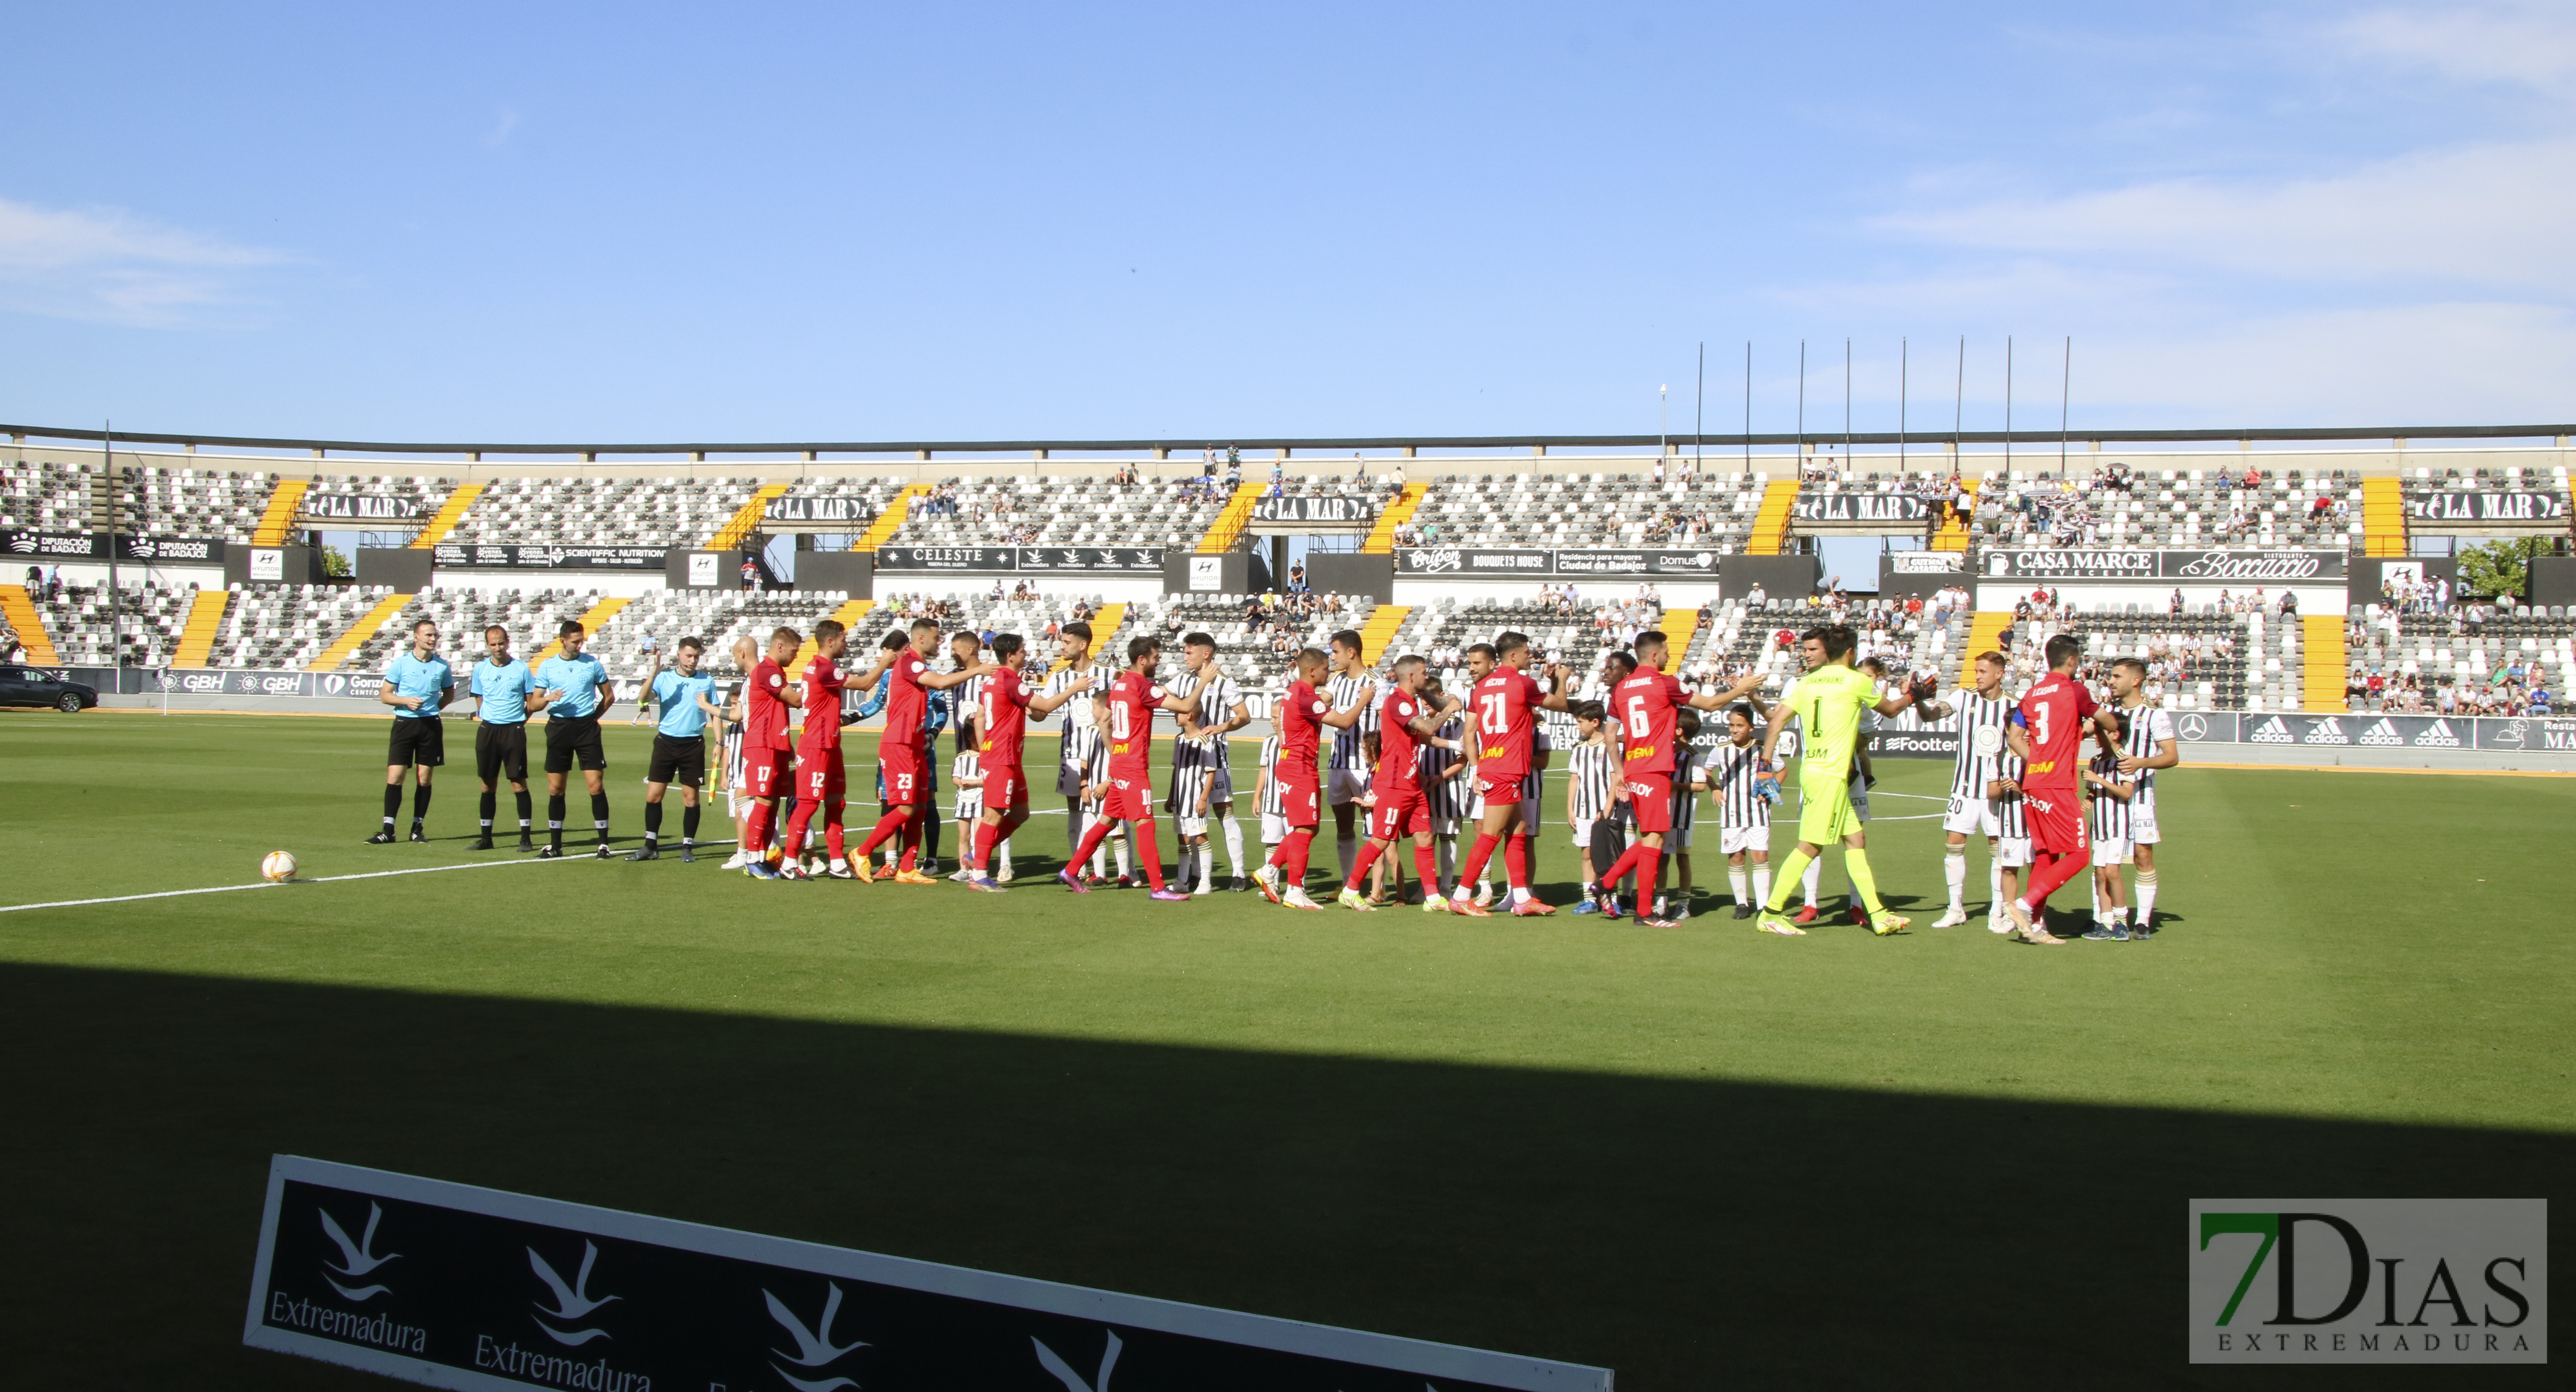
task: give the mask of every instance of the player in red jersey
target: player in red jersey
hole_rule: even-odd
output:
[[[2044,650],[2050,671],[2023,694],[2005,732],[2012,753],[2026,762],[2020,782],[2033,849],[2033,867],[2027,894],[2006,904],[2014,941],[2057,946],[2067,941],[2048,932],[2044,922],[2048,895],[2087,868],[2089,853],[2079,781],[2085,763],[2083,744],[2088,728],[2101,731],[2105,750],[2117,756],[2117,723],[2074,675],[2082,657],[2081,641],[2069,633],[2050,637]]]
[[[1286,692],[1273,714],[1280,745],[1272,778],[1278,787],[1287,831],[1265,864],[1255,873],[1254,882],[1273,903],[1301,909],[1322,909],[1304,891],[1309,849],[1320,818],[1321,783],[1316,760],[1322,728],[1345,729],[1360,719],[1366,696],[1337,711],[1316,688],[1328,665],[1325,653],[1310,646],[1299,651],[1293,660]]]
[[[1121,821],[1131,824],[1133,842],[1154,901],[1185,902],[1191,895],[1165,887],[1153,816],[1153,793],[1149,760],[1154,712],[1159,709],[1182,713],[1194,709],[1195,701],[1170,694],[1157,680],[1160,641],[1139,635],[1128,646],[1129,667],[1095,698],[1095,715],[1106,743],[1108,786],[1100,812],[1092,821],[1070,864],[1057,877],[1073,893],[1088,893],[1077,872]]]
[[[1512,916],[1545,916],[1556,911],[1530,894],[1525,835],[1536,828],[1524,828],[1522,785],[1532,765],[1536,709],[1567,711],[1568,670],[1561,666],[1548,669],[1552,692],[1524,672],[1531,661],[1529,638],[1522,633],[1506,631],[1492,645],[1476,644],[1468,652],[1490,658],[1496,665],[1474,684],[1467,705],[1479,749],[1476,773],[1485,808],[1477,839],[1463,867],[1448,910],[1467,916],[1490,916],[1474,903],[1470,887],[1500,844],[1504,847],[1507,880],[1515,901],[1509,911]]]
[[[978,724],[983,733],[979,751],[983,776],[983,814],[975,843],[967,849],[974,876],[967,881],[972,890],[1007,893],[989,874],[993,851],[1027,820],[1029,785],[1023,767],[1025,730],[1030,717],[1043,718],[1092,684],[1085,675],[1052,697],[1037,694],[1023,678],[1018,661],[1025,645],[1019,634],[1000,634],[991,641],[992,664],[980,687]]]
[[[779,874],[792,880],[809,876],[801,859],[807,830],[818,811],[823,817],[830,876],[852,878],[845,854],[844,806],[846,783],[841,744],[840,697],[846,675],[839,664],[848,643],[843,624],[825,618],[814,629],[816,652],[799,674],[799,694],[804,716],[798,750],[795,807],[782,840],[784,857]]]
[[[1658,630],[1641,633],[1633,643],[1638,667],[1614,685],[1606,714],[1624,742],[1623,771],[1638,837],[1625,854],[1597,878],[1596,900],[1606,915],[1615,918],[1619,913],[1612,887],[1633,868],[1640,888],[1640,922],[1651,927],[1677,927],[1674,920],[1645,917],[1643,900],[1650,897],[1644,887],[1655,883],[1666,835],[1672,828],[1672,775],[1676,765],[1675,735],[1678,711],[1685,706],[1714,713],[1758,691],[1763,677],[1754,674],[1719,695],[1691,695],[1679,680],[1664,670],[1670,656],[1668,636]]]
[[[1425,658],[1409,654],[1397,660],[1392,673],[1393,688],[1379,705],[1379,762],[1373,776],[1368,838],[1337,900],[1345,907],[1364,912],[1374,908],[1359,889],[1375,863],[1402,835],[1414,837],[1416,871],[1426,889],[1424,906],[1435,913],[1442,907],[1437,866],[1432,845],[1430,808],[1420,781],[1417,746],[1425,745],[1456,752],[1462,742],[1437,737],[1439,727],[1463,708],[1453,697],[1434,707],[1419,693],[1428,671]]]
[[[789,711],[801,705],[801,693],[789,684],[784,670],[802,644],[801,634],[783,625],[772,632],[765,657],[751,670],[745,686],[744,789],[752,804],[743,823],[742,847],[746,874],[757,879],[776,877],[765,850],[778,813],[779,798],[793,796]]]
[[[854,867],[858,880],[872,884],[871,856],[889,836],[901,835],[901,857],[894,882],[930,886],[938,882],[918,869],[916,863],[928,800],[923,796],[927,691],[948,689],[995,671],[989,664],[946,673],[931,672],[928,663],[937,651],[941,627],[934,618],[914,620],[907,640],[902,633],[889,632],[881,647],[878,664],[852,685],[864,690],[872,687],[880,677],[890,677],[878,750],[887,808],[857,856]]]

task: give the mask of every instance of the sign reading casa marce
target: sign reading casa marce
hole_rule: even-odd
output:
[[[243,1342],[442,1388],[572,1388],[585,1392],[836,1392],[843,1388],[941,1387],[1068,1392],[1150,1392],[1229,1388],[1410,1392],[1465,1389],[1610,1389],[1606,1370],[1256,1316],[781,1239],[282,1155],[272,1166]]]
[[[2250,551],[2212,550],[2065,549],[1999,550],[1988,550],[1982,559],[1986,578],[2025,578],[2035,580],[2129,581],[2204,584],[2258,584],[2313,580],[2342,580],[2346,574],[2346,553],[2340,550]]]
[[[2540,1199],[2194,1199],[2189,1204],[2189,1338],[2192,1363],[2546,1363],[2547,1359],[2547,1202]]]

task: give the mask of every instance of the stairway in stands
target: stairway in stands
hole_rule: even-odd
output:
[[[1793,476],[1771,480],[1767,483],[1746,550],[1751,555],[1780,555],[1785,553],[1788,534],[1800,481]]]
[[[934,485],[917,483],[908,486],[888,502],[887,506],[851,546],[852,551],[873,553],[889,543],[908,515],[909,507],[914,500],[930,493]]]
[[[1928,543],[1928,549],[1943,552],[1966,552],[1969,542],[1968,513],[1953,511],[1936,526]],[[1972,494],[1978,489],[1979,480],[1966,480],[1963,487]]]
[[[394,593],[386,596],[311,660],[305,670],[312,672],[331,672],[373,637],[414,598],[414,594]]]
[[[182,668],[205,668],[209,663],[212,643],[218,635],[232,595],[232,591],[200,589],[194,596],[171,660],[172,666]]]
[[[1698,610],[1694,607],[1675,607],[1664,610],[1660,630],[1666,635],[1672,671],[1677,675],[1683,656],[1688,653],[1698,627]]]
[[[410,549],[430,549],[445,538],[459,523],[471,505],[488,485],[476,482],[462,484],[449,496],[409,543]]]
[[[720,551],[740,548],[748,541],[765,517],[769,504],[786,493],[791,486],[786,480],[763,484],[742,508],[699,549]]]
[[[853,599],[842,602],[829,617],[841,623],[852,635],[852,643],[843,660],[843,667],[849,667],[852,658],[863,658],[865,663],[874,664],[876,653],[874,641],[867,643],[863,653],[857,640],[859,620],[875,605],[873,599]],[[816,640],[809,630],[787,670],[790,678],[801,672],[818,650]]]
[[[1972,614],[1969,629],[1959,655],[1958,685],[1972,689],[1976,687],[1974,660],[1980,654],[1997,649],[2003,630],[2010,625],[2013,616],[2009,610],[1976,612]]]
[[[2406,519],[2402,480],[2394,475],[2364,477],[2362,481],[2363,495],[2364,555],[2373,557],[2405,555],[2407,546]]]
[[[1411,606],[1379,604],[1360,628],[1363,661],[1374,667],[1381,662],[1389,645],[1412,610]]]
[[[1395,532],[1416,512],[1427,493],[1428,485],[1424,483],[1407,483],[1398,498],[1384,507],[1360,549],[1361,554],[1392,554]]]
[[[251,544],[258,546],[275,546],[287,544],[293,528],[293,521],[302,498],[310,486],[308,481],[299,479],[280,479],[276,486],[253,533]]]
[[[2301,645],[2303,710],[2313,713],[2333,713],[2347,710],[2346,681],[2349,668],[2345,634],[2345,615],[2302,615]]]
[[[1235,493],[1194,549],[1197,554],[1222,554],[1230,550],[1249,524],[1254,506],[1265,489],[1265,485],[1248,481],[1239,485]]]
[[[586,636],[595,636],[606,622],[633,601],[628,596],[607,596],[598,600],[578,620],[584,628]],[[529,658],[528,663],[532,670],[549,658],[560,655],[562,650],[560,640],[556,639],[548,642],[540,651]],[[593,656],[605,656],[594,652]]]
[[[60,658],[27,591],[20,584],[0,585],[0,616],[17,636],[25,651],[23,662],[35,666],[60,666]]]

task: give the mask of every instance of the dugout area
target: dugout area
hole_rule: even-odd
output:
[[[13,1384],[37,1387],[359,1388],[383,1381],[238,1347],[267,1157],[281,1151],[1030,1276],[1615,1367],[1621,1386],[2226,1386],[2249,1376],[2183,1364],[2184,1201],[2215,1194],[2566,1196],[2576,1161],[2568,995],[2575,960],[2556,871],[2576,783],[2561,779],[2181,769],[2165,779],[2169,930],[2154,943],[2015,949],[1976,929],[1926,930],[1942,890],[1935,822],[1888,823],[1872,849],[1882,887],[1919,927],[1891,941],[1843,928],[1785,942],[1712,912],[1669,934],[1581,919],[1460,921],[1406,912],[1290,914],[1247,896],[1176,906],[1030,887],[1062,852],[1059,826],[1024,832],[1020,892],[753,883],[712,865],[541,864],[0,914],[0,1046],[9,1058],[0,1337]],[[119,716],[0,719],[10,904],[235,883],[281,845],[318,875],[471,861],[472,770],[446,770],[426,847],[368,848],[384,731],[370,720]],[[643,730],[609,728],[619,844],[638,836]],[[1890,766],[1880,788],[1929,799],[1946,767]],[[1542,888],[1569,899],[1572,853],[1557,837],[1540,855]],[[2335,1385],[2414,1384],[2422,1375],[2346,1367]],[[1713,850],[1697,879],[1725,889]]]

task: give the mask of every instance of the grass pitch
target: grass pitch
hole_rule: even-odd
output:
[[[2183,1364],[2184,1200],[2195,1195],[2565,1195],[2576,1164],[2569,991],[2576,963],[2560,882],[2576,780],[2181,769],[2163,776],[2165,934],[2152,943],[2015,948],[1976,928],[1928,930],[1942,895],[1937,822],[1881,820],[1872,830],[1879,884],[1919,925],[1895,940],[1844,927],[1781,941],[1711,909],[1673,933],[1580,918],[1463,920],[1411,912],[1292,914],[1245,895],[1175,906],[1045,886],[1064,849],[1060,816],[1020,834],[1018,892],[752,882],[702,865],[553,862],[0,914],[0,1042],[8,1059],[0,1345],[23,1386],[350,1387],[369,1378],[237,1347],[267,1156],[283,1151],[1050,1279],[1612,1366],[1623,1388],[1920,1383],[2190,1385],[2234,1380]],[[445,769],[427,846],[363,847],[379,808],[380,721],[90,713],[0,718],[8,904],[245,883],[266,850],[293,849],[309,877],[524,858],[474,852],[471,766]],[[609,728],[617,837],[639,837],[643,729]],[[1880,815],[1935,812],[1946,765],[1883,764]],[[1541,851],[1542,891],[1569,899],[1575,860],[1560,832]],[[1703,893],[1726,882],[1713,852],[1695,866]]]

